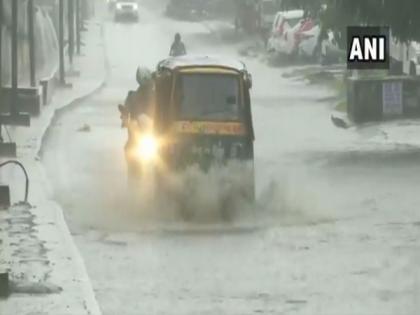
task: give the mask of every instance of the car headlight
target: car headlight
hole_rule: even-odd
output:
[[[121,3],[117,3],[116,5],[116,9],[119,10],[123,9],[122,8],[122,4]]]
[[[134,11],[138,11],[138,4],[134,4],[133,3],[132,8]]]
[[[149,134],[150,135],[145,135],[140,138],[137,147],[136,153],[138,158],[143,161],[145,162],[149,162],[154,160],[158,157],[158,153],[159,145],[158,141],[154,136]]]

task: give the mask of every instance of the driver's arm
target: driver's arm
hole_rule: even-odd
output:
[[[169,55],[172,56],[173,56],[174,48],[174,44],[171,44]]]
[[[129,123],[130,118],[133,107],[133,99],[135,92],[130,90],[125,100],[124,105],[119,105],[120,116],[122,121],[122,126],[125,128],[127,128]]]

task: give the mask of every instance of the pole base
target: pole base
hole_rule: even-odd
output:
[[[7,272],[0,272],[0,297],[7,298],[10,294],[10,290],[9,275]]]
[[[31,116],[27,113],[19,113],[17,114],[0,114],[0,124],[2,125],[13,126],[30,127],[30,122]]]
[[[80,77],[81,73],[81,72],[77,70],[72,69],[70,70],[66,73],[66,76],[71,77]]]
[[[16,158],[17,156],[17,148],[16,143],[6,143],[2,142],[4,143],[0,143],[0,157]]]
[[[0,210],[8,209],[11,205],[10,198],[10,190],[9,186],[4,185],[0,185]]]
[[[73,88],[73,84],[72,83],[64,82],[60,82],[59,85],[60,88],[69,89]]]

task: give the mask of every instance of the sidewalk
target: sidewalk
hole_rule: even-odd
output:
[[[0,269],[8,268],[12,293],[8,299],[0,300],[0,315],[49,314],[65,315],[76,314],[101,314],[100,310],[95,298],[83,261],[74,243],[65,221],[62,210],[53,200],[52,191],[38,155],[42,148],[43,139],[50,124],[59,111],[96,91],[104,84],[106,73],[106,61],[102,23],[94,20],[89,23],[88,30],[84,35],[85,45],[82,50],[83,56],[74,58],[74,70],[80,71],[80,77],[67,77],[68,83],[73,83],[73,88],[60,88],[55,92],[51,104],[44,107],[39,118],[31,119],[31,128],[9,128],[10,137],[18,144],[18,159],[26,168],[30,179],[29,202],[32,206],[16,205],[6,212],[0,212],[0,233],[8,235],[0,253]],[[24,178],[20,169],[10,166],[0,170],[0,183],[10,185],[12,204],[22,200],[24,195]]]

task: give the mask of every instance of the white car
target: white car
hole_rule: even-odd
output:
[[[334,37],[333,32],[328,32],[327,37],[320,42],[321,28],[319,24],[314,20],[310,18],[303,18],[303,12],[298,12],[288,15],[283,21],[284,25],[281,24],[282,19],[279,19],[280,25],[275,23],[272,34],[270,47],[271,51],[275,51],[276,53],[308,60],[318,61],[320,57],[323,62],[328,63],[333,63],[338,62],[340,51]],[[291,16],[294,18],[286,18]]]
[[[315,56],[318,45],[319,38],[321,31],[320,25],[314,23],[314,21],[310,19],[306,20],[302,20],[298,28],[294,30],[294,37],[295,45],[298,55],[303,57],[310,58]]]
[[[267,47],[269,52],[274,52],[278,54],[284,54],[289,56],[296,52],[296,46],[294,34],[299,26],[300,28],[300,23],[304,15],[304,10],[293,10],[291,11],[278,12],[275,17]]]
[[[293,34],[294,42],[296,49],[297,55],[302,58],[316,60],[320,57],[324,63],[333,63],[338,62],[340,51],[338,44],[332,31],[328,31],[325,38],[321,39],[321,26],[312,19],[308,18],[301,21],[297,27],[291,31]]]
[[[131,20],[138,21],[139,19],[139,8],[137,0],[117,0],[115,4],[114,19],[116,22],[124,20]]]

